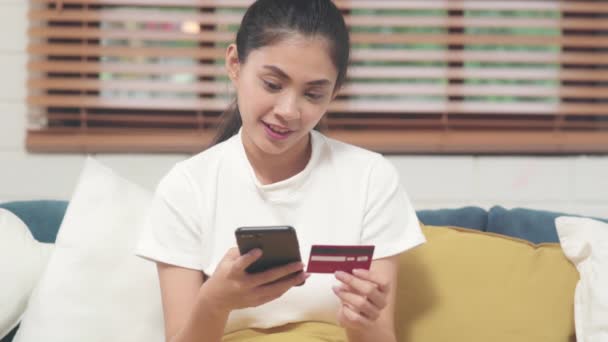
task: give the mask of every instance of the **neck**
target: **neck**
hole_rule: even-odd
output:
[[[306,166],[310,158],[312,151],[310,133],[294,146],[288,150],[280,154],[270,154],[265,152],[260,149],[249,139],[243,135],[243,143],[247,157],[254,170],[256,176],[261,184],[265,185],[275,183],[289,178],[301,172]]]

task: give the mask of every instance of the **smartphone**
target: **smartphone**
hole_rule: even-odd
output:
[[[241,256],[253,249],[258,248],[263,251],[263,255],[245,270],[249,273],[255,273],[264,271],[274,267],[284,265],[289,263],[301,261],[300,251],[297,237],[295,229],[290,226],[260,226],[256,227],[240,227],[236,229],[235,234]]]

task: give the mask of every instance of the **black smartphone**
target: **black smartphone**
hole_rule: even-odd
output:
[[[284,265],[289,263],[301,261],[300,251],[297,237],[295,229],[290,226],[260,226],[256,227],[240,227],[236,229],[235,234],[241,256],[253,249],[258,248],[263,251],[263,255],[245,270],[249,273],[255,273],[264,271],[274,267]]]

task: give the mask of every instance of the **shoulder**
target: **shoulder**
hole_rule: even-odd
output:
[[[236,135],[231,138],[225,141],[210,147],[199,153],[181,162],[182,166],[187,169],[195,169],[208,166],[221,161],[223,159],[233,156],[236,151],[234,147],[238,137]]]
[[[176,167],[180,169],[187,174],[194,175],[198,178],[207,174],[217,168],[225,161],[234,159],[238,150],[235,147],[239,135],[236,135],[231,138],[223,142],[210,147],[199,153],[187,159],[176,164]]]
[[[396,170],[391,162],[381,154],[376,152],[372,151],[347,143],[328,137],[320,133],[316,133],[323,139],[327,151],[330,157],[336,164],[345,166],[350,170],[358,170],[361,172],[368,174],[380,172],[384,174],[388,173],[392,173],[396,174]]]
[[[203,151],[184,160],[177,162],[163,178],[159,184],[160,188],[175,185],[187,186],[196,188],[195,185],[216,174],[218,170],[224,161],[234,158],[235,150],[232,145],[234,145],[234,137],[221,143],[208,148]]]
[[[332,158],[350,164],[366,165],[369,166],[381,162],[386,159],[379,153],[372,151],[347,143],[340,141],[324,135],[318,132],[315,133],[323,140],[326,150],[328,151]]]
[[[321,135],[324,140],[329,157],[325,159],[331,160],[330,164],[338,171],[340,181],[350,184],[361,184],[368,193],[375,193],[387,191],[391,191],[400,187],[401,183],[399,172],[392,162],[380,153],[372,151],[346,143]]]

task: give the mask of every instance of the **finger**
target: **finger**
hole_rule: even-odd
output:
[[[237,259],[240,255],[239,249],[235,247],[231,247],[226,253],[224,257],[224,259],[233,260]]]
[[[275,299],[279,297],[291,288],[303,282],[311,275],[303,272],[302,273],[294,274],[279,280],[259,286],[257,289],[257,294],[262,298],[266,298]]]
[[[340,289],[343,291],[351,292],[356,293],[356,292],[353,288],[348,285],[344,283],[341,283],[340,285]]]
[[[333,287],[334,293],[339,297],[343,304],[347,304],[347,306],[351,307],[354,311],[373,321],[377,320],[380,315],[379,308],[376,307],[370,302],[366,298],[354,293],[341,290],[339,287]]]
[[[293,273],[299,272],[303,270],[304,265],[300,262],[294,262],[289,264],[272,268],[268,270],[250,275],[248,280],[252,283],[253,286],[258,286],[262,285],[276,281]]]
[[[372,323],[369,319],[363,316],[355,311],[350,307],[348,305],[344,305],[342,309],[344,313],[345,318],[352,324],[355,323],[353,324],[359,325],[365,327],[370,326]]]
[[[373,273],[368,270],[362,269],[354,269],[353,274],[359,278],[375,283],[378,287],[378,290],[382,292],[387,293],[388,292],[390,288],[390,284],[389,282],[377,279],[378,278],[373,275]]]
[[[386,305],[386,294],[379,291],[378,286],[375,282],[359,278],[356,276],[340,271],[337,271],[335,275],[338,280],[349,286],[353,290],[349,292],[354,292],[359,294],[365,297],[380,309],[384,308]]]
[[[244,254],[238,257],[235,262],[233,268],[234,271],[241,273],[249,266],[262,256],[262,250],[258,248],[255,248]]]

